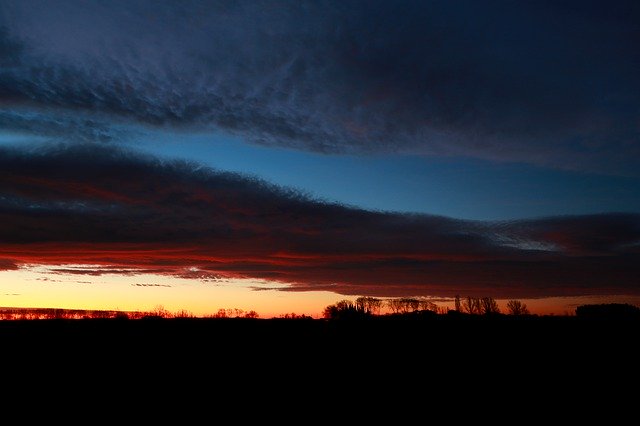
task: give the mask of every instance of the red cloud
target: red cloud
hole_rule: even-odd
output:
[[[0,221],[0,268],[8,269],[27,264],[67,265],[72,264],[98,265],[103,268],[73,269],[78,274],[153,272],[181,277],[248,277],[288,282],[293,290],[323,289],[346,294],[395,295],[491,295],[497,297],[529,297],[559,295],[640,293],[637,277],[640,273],[640,215],[622,214],[553,218],[505,223],[478,223],[431,216],[372,212],[314,201],[294,192],[238,175],[205,170],[182,163],[166,163],[107,148],[75,146],[52,149],[39,153],[0,149]]]

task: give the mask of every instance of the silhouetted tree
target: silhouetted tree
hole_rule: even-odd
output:
[[[472,297],[467,297],[467,298],[462,304],[464,311],[470,314],[482,314],[481,299]]]
[[[176,312],[174,316],[177,318],[194,318],[194,315],[190,312],[184,309],[180,310],[181,311]]]
[[[360,297],[355,300],[355,305],[357,309],[368,314],[379,314],[382,306],[382,300],[372,297]]]
[[[457,295],[456,294],[454,303],[455,309],[455,311],[460,312],[462,312],[462,303],[459,295]]]
[[[498,314],[500,313],[500,310],[496,300],[490,297],[485,297],[480,300],[481,313],[485,315]]]
[[[338,302],[336,304],[339,310],[347,311],[350,310],[356,310],[356,306],[353,301],[347,300],[342,300]]]
[[[413,298],[404,298],[400,300],[405,304],[404,311],[405,313],[418,311],[420,308],[420,300]]]
[[[166,309],[165,309],[163,305],[156,305],[152,311],[150,312],[150,316],[154,317],[163,318],[171,318],[171,313]]]
[[[371,316],[371,313],[364,310],[361,306],[349,300],[341,300],[335,304],[325,307],[322,317],[330,319],[350,319],[365,318]]]
[[[339,313],[338,307],[334,304],[335,305],[329,305],[324,308],[323,313],[323,318],[330,319],[334,319],[338,317]]]
[[[386,302],[387,305],[393,313],[400,314],[406,314],[412,312],[416,312],[420,310],[423,305],[423,301],[419,299],[413,298],[396,298],[392,299],[388,299]]]
[[[426,311],[438,312],[439,310],[438,306],[433,302],[427,299],[418,299],[419,303],[419,310]]]
[[[528,315],[529,311],[526,305],[522,302],[518,300],[509,300],[507,303],[507,308],[510,314],[513,315]]]
[[[387,307],[393,312],[391,313],[402,313],[402,312],[404,308],[404,304],[402,300],[400,299],[388,299],[386,302]]]
[[[437,306],[436,304],[436,309],[435,311],[437,314],[444,315],[448,314],[449,310],[450,309],[445,306]]]

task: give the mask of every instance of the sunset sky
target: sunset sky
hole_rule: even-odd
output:
[[[349,297],[430,297],[442,306],[450,306],[454,295],[524,300],[533,313],[571,313],[578,304],[605,302],[640,303],[640,3],[634,1],[179,1],[0,1],[0,307],[50,307],[80,309],[149,310],[159,306],[206,316],[222,308],[256,310],[262,318],[291,313],[319,316],[325,306]]]

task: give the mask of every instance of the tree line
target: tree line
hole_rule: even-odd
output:
[[[473,315],[496,315],[502,313],[497,301],[490,297],[470,297],[463,298],[455,296],[453,309],[438,305],[427,298],[397,298],[383,299],[372,297],[359,297],[353,301],[345,299],[326,307],[323,312],[323,317],[329,319],[374,316],[381,315],[382,310],[386,308],[391,315],[399,315],[415,313],[447,314],[451,311]],[[508,314],[517,316],[530,315],[527,305],[519,300],[509,300],[506,305]]]
[[[196,318],[198,317],[189,311],[184,309],[173,312],[166,309],[162,305],[158,305],[149,311],[94,310],[73,309],[55,308],[0,308],[0,320],[34,320],[57,319],[137,319],[162,318]],[[260,316],[255,310],[246,311],[236,308],[220,309],[215,313],[204,317],[205,318],[247,318],[254,319]]]
[[[391,315],[434,315],[453,314],[484,316],[498,315],[531,316],[526,304],[519,300],[509,300],[506,304],[506,313],[502,312],[496,300],[490,297],[469,297],[463,298],[456,296],[453,301],[453,308],[438,305],[428,298],[395,298],[385,299],[363,296],[353,300],[344,299],[325,307],[321,317],[326,319],[361,318]],[[134,319],[157,318],[213,318],[220,319],[235,318],[256,319],[260,317],[255,310],[246,311],[236,308],[220,309],[214,314],[199,317],[186,310],[171,312],[160,305],[149,311],[87,310],[55,308],[0,308],[0,320],[78,319]],[[640,308],[630,304],[611,303],[607,304],[591,304],[578,306],[575,311],[575,316],[582,318],[607,318],[640,319]],[[277,319],[313,319],[310,315],[291,313],[281,314]]]

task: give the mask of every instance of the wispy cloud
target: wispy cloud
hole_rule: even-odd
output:
[[[0,259],[0,266],[9,270],[25,264],[49,264],[60,272],[88,275],[154,273],[218,280],[227,277],[247,277],[288,283],[293,290],[325,290],[348,294],[400,295],[419,294],[451,297],[455,294],[493,294],[500,297],[628,293],[637,293],[640,270],[640,214],[611,214],[557,217],[505,222],[466,221],[427,215],[374,212],[319,201],[294,191],[246,176],[209,169],[194,163],[167,161],[101,145],[48,145],[30,149],[0,148]],[[84,264],[93,266],[68,268],[69,264]]]
[[[134,283],[136,284],[131,284],[132,286],[143,287],[171,287],[171,285],[165,284],[161,284],[143,283]]]
[[[108,141],[126,136],[122,123],[193,130],[228,130],[256,143],[323,152],[400,152],[424,155],[459,155],[610,173],[637,174],[640,90],[638,38],[640,31],[640,9],[635,1],[618,1],[614,7],[597,1],[514,3],[498,1],[397,1],[276,1],[186,1],[120,1],[105,3],[61,0],[53,4],[25,0],[3,2],[0,8],[0,124],[6,129],[68,139]]]

